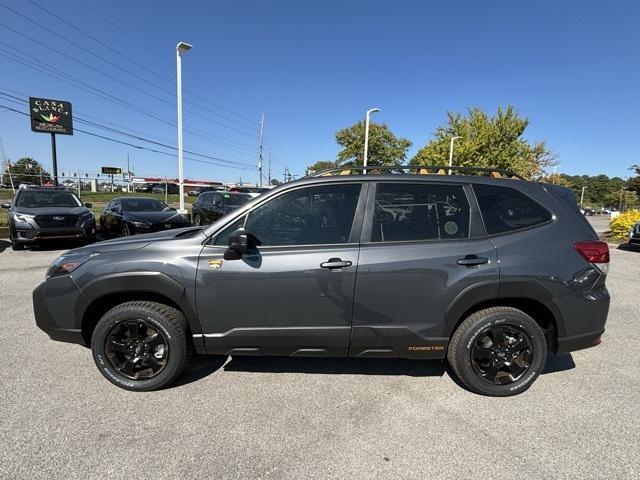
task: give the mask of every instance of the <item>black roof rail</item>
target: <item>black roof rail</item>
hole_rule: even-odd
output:
[[[460,166],[436,165],[407,165],[385,166],[368,166],[366,167],[358,165],[359,166],[349,166],[337,167],[323,170],[307,175],[307,178],[312,177],[328,176],[336,174],[341,175],[349,175],[354,171],[364,174],[378,174],[382,171],[402,171],[401,174],[410,174],[412,173],[405,170],[414,170],[414,174],[432,174],[445,175],[450,171],[453,173],[463,172],[483,173],[498,178],[516,178],[522,180],[526,180],[525,178],[508,169]]]

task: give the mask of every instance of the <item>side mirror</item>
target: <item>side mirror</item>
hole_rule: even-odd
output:
[[[262,244],[255,236],[248,232],[243,228],[239,228],[233,232],[229,238],[228,247],[224,254],[224,259],[229,260],[239,259],[251,249]]]
[[[11,203],[2,203],[1,206],[2,208],[9,209],[11,205],[9,204]]]
[[[92,203],[84,203],[84,206],[87,208],[92,208],[93,204],[92,206]]]
[[[249,243],[249,236],[244,228],[239,228],[233,232],[229,238],[227,251],[225,251],[224,258],[227,259],[239,259],[247,252]]]

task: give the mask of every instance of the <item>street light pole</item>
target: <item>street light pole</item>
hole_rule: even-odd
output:
[[[378,108],[373,108],[366,111],[365,126],[364,154],[363,161],[363,166],[366,167],[368,160],[368,143],[369,131],[370,117],[371,113],[378,112],[381,110]],[[366,174],[366,169],[362,172]]]
[[[449,166],[448,175],[451,175],[452,171],[451,168],[453,164],[453,154],[454,142],[456,139],[463,138],[459,136],[453,136],[450,141],[449,161],[448,166]]]
[[[176,47],[177,88],[177,117],[178,139],[178,158],[179,180],[179,206],[178,213],[182,214],[186,214],[187,212],[184,207],[184,184],[183,151],[182,112],[182,54],[192,48],[192,45],[183,42],[179,42]]]
[[[581,211],[583,207],[583,205],[584,193],[586,188],[588,187],[584,186],[583,185],[581,193],[580,206]]]

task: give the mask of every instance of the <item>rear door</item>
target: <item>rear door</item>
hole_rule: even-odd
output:
[[[347,356],[351,329],[353,297],[358,261],[358,242],[365,197],[361,192],[363,184],[359,182],[340,182],[333,184],[309,185],[285,191],[257,206],[246,215],[233,220],[204,247],[198,263],[196,301],[199,318],[203,327],[205,344],[209,353],[229,354]],[[228,260],[223,257],[231,232],[242,226],[262,243],[240,259]]]
[[[450,326],[445,324],[445,314],[458,295],[479,284],[484,284],[497,295],[499,270],[494,246],[485,236],[473,194],[469,186],[459,183],[395,181],[377,183],[370,188],[362,234],[357,283],[354,298],[354,315],[350,354],[357,357],[378,356],[413,358],[442,358],[446,351]]]

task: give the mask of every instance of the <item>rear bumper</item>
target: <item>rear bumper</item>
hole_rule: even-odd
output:
[[[72,304],[85,300],[73,281],[70,277],[61,277],[41,283],[33,292],[32,296],[36,325],[42,330],[53,340],[86,345],[81,332],[81,326],[73,314]]]
[[[601,330],[563,337],[557,339],[557,354],[565,353],[593,347],[600,344],[601,336],[604,332],[604,329]]]

